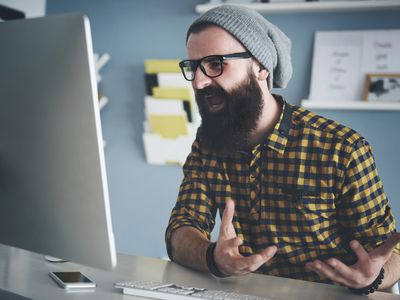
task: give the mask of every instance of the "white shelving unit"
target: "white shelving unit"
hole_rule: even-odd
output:
[[[234,4],[251,8],[258,11],[263,14],[302,13],[340,12],[349,11],[367,11],[388,9],[400,9],[400,0],[354,0],[350,1],[325,1],[321,2],[317,1],[306,2],[280,3],[260,3]],[[202,13],[221,4],[202,4],[196,6],[196,13]]]
[[[110,59],[110,55],[107,53],[105,53],[101,55],[94,53],[95,66],[97,82],[99,85],[102,79],[102,78],[100,74],[100,70],[105,66]],[[107,97],[102,95],[99,100],[99,109],[101,110],[107,105],[109,101]]]
[[[99,100],[99,109],[102,110],[108,103],[108,98],[105,96],[101,96]]]
[[[363,100],[357,101],[320,101],[306,100],[302,100],[301,103],[302,106],[308,109],[313,109],[336,110],[345,110],[376,111],[400,111],[400,102],[375,102],[361,101]]]

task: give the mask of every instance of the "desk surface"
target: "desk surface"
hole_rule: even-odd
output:
[[[171,282],[183,285],[230,291],[239,293],[273,297],[280,299],[324,299],[335,300],[366,299],[366,297],[351,294],[343,287],[282,278],[264,275],[250,274],[245,276],[222,279],[217,279],[208,274],[190,270],[174,263],[158,259],[118,254],[118,267],[112,271],[104,271],[72,263],[52,263],[45,261],[43,255],[38,254],[0,244],[0,289],[14,293],[31,299],[56,299],[60,300],[67,299],[94,299],[98,300],[107,299],[119,299],[132,300],[141,298],[121,294],[120,290],[113,288],[113,283],[121,281],[144,280],[163,282]],[[83,292],[69,292],[59,287],[47,274],[51,271],[80,271],[96,282],[98,286],[94,290]],[[386,293],[377,292],[370,295],[370,299],[388,300],[393,299],[399,299],[399,296]]]

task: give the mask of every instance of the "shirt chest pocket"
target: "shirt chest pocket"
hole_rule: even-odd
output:
[[[336,217],[335,199],[333,194],[326,193],[317,187],[313,188],[307,188],[307,186],[295,185],[282,185],[275,187],[273,193],[267,194],[261,200],[262,205],[260,210],[253,209],[253,214],[251,215],[254,220],[250,227],[253,238],[255,244],[260,246],[260,249],[271,244],[278,245],[281,254],[295,261],[299,258],[297,251],[304,251],[298,249],[319,249],[331,247],[332,238],[335,239]]]
[[[293,185],[286,185],[281,187],[282,197],[285,205],[292,215],[298,225],[308,227],[312,230],[320,230],[328,227],[335,222],[336,208],[333,194],[321,191],[323,189],[316,187],[308,187]]]

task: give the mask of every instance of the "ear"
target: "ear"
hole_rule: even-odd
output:
[[[257,79],[257,80],[262,81],[266,81],[267,78],[269,74],[268,70],[259,63],[258,61],[254,60],[253,63],[253,71]]]
[[[260,67],[259,71],[258,72],[257,79],[261,81],[265,81],[268,77],[269,73],[266,68]]]
[[[252,68],[253,68],[254,75],[256,76],[257,80],[264,82],[267,80],[269,73],[267,69],[256,60],[254,59],[252,63],[253,64]]]

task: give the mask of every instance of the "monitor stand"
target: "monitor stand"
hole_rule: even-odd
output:
[[[67,260],[59,258],[58,258],[51,256],[46,255],[45,257],[44,255],[45,260],[50,261],[48,262],[58,263],[67,262]]]
[[[11,292],[4,290],[0,289],[0,299],[15,300],[30,300],[30,298],[27,298]]]

